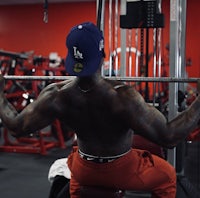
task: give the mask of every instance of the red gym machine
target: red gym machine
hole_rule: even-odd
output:
[[[66,148],[65,142],[63,134],[63,130],[58,119],[54,123],[46,128],[39,131],[26,137],[14,138],[10,135],[8,130],[1,125],[1,131],[3,139],[3,145],[0,145],[0,151],[7,152],[32,153],[38,153],[43,155],[47,155],[47,150],[57,147],[62,148]],[[39,56],[36,56],[31,59],[31,62],[29,56],[23,53],[16,53],[4,51],[0,51],[0,55],[2,59],[0,63],[0,68],[4,76],[5,75],[47,75],[65,75],[64,68],[62,62],[60,63],[59,67],[49,67],[50,59]],[[41,90],[48,84],[53,82],[31,81],[18,81],[10,80],[6,82],[5,93],[7,98],[12,104],[16,109],[19,112],[27,105],[33,101],[38,95]],[[69,139],[72,135],[69,131]]]

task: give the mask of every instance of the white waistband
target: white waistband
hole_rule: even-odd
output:
[[[129,152],[130,152],[131,149],[124,153],[118,155],[110,156],[96,156],[88,154],[87,154],[83,152],[79,149],[78,152],[82,155],[87,157],[94,158],[109,159],[113,159],[121,157],[125,155]]]

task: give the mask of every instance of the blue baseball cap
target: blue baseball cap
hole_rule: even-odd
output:
[[[68,49],[68,53],[66,58],[65,65],[66,71],[71,75],[80,76],[89,76],[95,73],[98,69],[101,61],[104,56],[104,39],[102,33],[93,23],[89,22],[85,22],[85,23],[80,24],[72,28],[69,33],[66,40],[66,45]]]

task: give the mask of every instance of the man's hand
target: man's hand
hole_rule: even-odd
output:
[[[197,94],[200,95],[200,80],[198,80],[197,83]]]
[[[4,94],[5,80],[3,76],[1,70],[0,73],[0,95],[3,95]]]

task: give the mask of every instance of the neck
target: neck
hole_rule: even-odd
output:
[[[91,76],[83,77],[79,77],[77,87],[78,85],[79,90],[82,92],[86,93],[92,91],[94,87],[95,87],[98,82],[100,78],[100,76],[98,75],[93,75]]]

